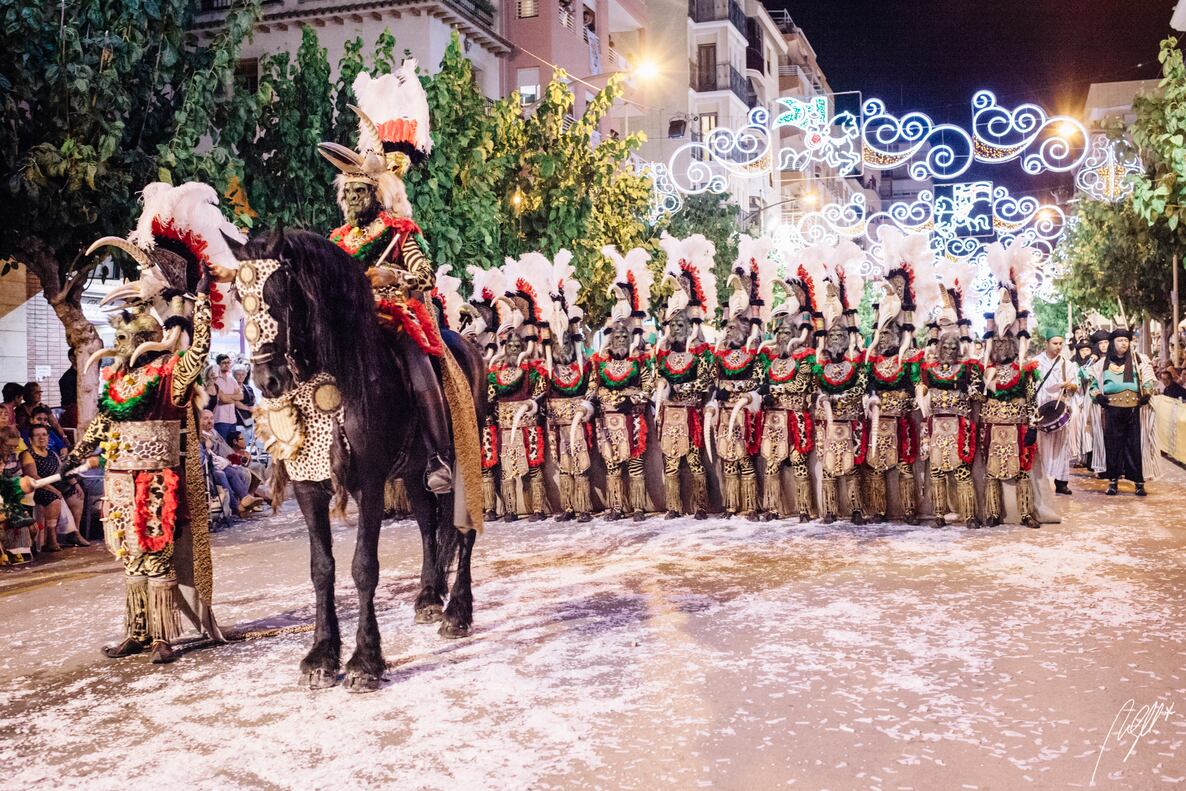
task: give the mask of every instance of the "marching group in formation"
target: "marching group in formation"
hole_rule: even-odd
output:
[[[777,265],[769,240],[742,236],[720,312],[712,243],[700,235],[660,239],[670,294],[651,329],[652,272],[645,249],[601,251],[615,264],[614,306],[593,354],[567,250],[550,259],[533,252],[489,271],[472,266],[473,296],[467,305],[449,288],[441,302],[444,317],[483,349],[488,361],[489,405],[483,437],[485,515],[588,520],[594,510],[590,474],[598,457],[603,465],[605,518],[645,518],[650,506],[645,458],[653,441],[662,459],[663,507],[670,519],[686,513],[705,519],[710,509],[708,466],[717,465],[722,512],[762,519],[884,521],[893,514],[916,524],[928,499],[936,527],[954,517],[970,528],[998,525],[1015,513],[1018,523],[1037,528],[1057,508],[1044,493],[1068,493],[1069,466],[1091,453],[1115,494],[1121,476],[1134,482],[1139,496],[1155,462],[1149,401],[1156,388],[1151,366],[1131,350],[1129,330],[1097,331],[1071,356],[1054,337],[1042,354],[1029,356],[1034,257],[1025,245],[991,246],[987,261],[998,284],[975,355],[970,300],[974,266],[936,262],[926,238],[883,231],[881,262],[870,326],[860,327],[858,308],[865,290],[866,253],[850,242],[804,248]],[[559,502],[550,502],[544,480],[546,459],[558,478]]]
[[[185,624],[216,642],[205,494],[198,454],[186,449],[197,434],[202,372],[213,332],[243,323],[260,391],[256,430],[293,488],[310,529],[318,617],[314,648],[302,663],[302,682],[315,687],[334,683],[339,648],[327,514],[332,488],[345,489],[359,501],[359,535],[353,572],[360,593],[359,644],[347,668],[347,686],[359,692],[376,688],[383,668],[373,607],[378,519],[368,480],[389,484],[388,505],[414,513],[427,539],[417,621],[441,621],[445,637],[469,633],[469,550],[484,519],[556,516],[557,521],[645,516],[655,510],[704,518],[715,511],[754,518],[865,522],[896,517],[980,527],[1012,520],[1037,528],[1050,504],[1043,481],[1065,492],[1070,460],[1082,457],[1112,481],[1127,477],[1142,495],[1156,459],[1147,404],[1155,385],[1151,367],[1130,348],[1131,334],[1121,328],[1068,354],[1029,356],[1034,259],[1025,245],[993,246],[987,261],[997,282],[983,337],[973,341],[973,268],[935,259],[925,237],[883,231],[871,324],[860,325],[866,254],[850,241],[786,253],[745,235],[723,289],[714,276],[717,252],[704,236],[661,237],[662,263],[642,249],[602,251],[614,267],[610,316],[598,333],[587,325],[569,252],[529,253],[495,267],[469,266],[469,302],[449,265],[433,270],[401,177],[431,152],[427,104],[410,60],[395,73],[356,80],[359,149],[324,142],[320,151],[341,171],[335,185],[345,221],[326,238],[300,232],[248,242],[219,210],[217,193],[205,184],[147,185],[143,212],[132,234],[102,238],[88,252],[115,246],[139,264],[140,278],[106,298],[116,343],[93,356],[114,358],[104,370],[99,412],[61,467],[70,472],[103,457],[105,543],[126,569],[126,639],[103,650],[111,658],[146,652],[154,663],[170,662]],[[381,406],[369,405],[385,377],[399,378],[411,412],[394,419],[414,427],[411,441],[385,456],[374,449]],[[368,322],[377,323],[392,369],[358,360],[371,334]],[[438,525],[461,528],[464,540],[430,538]],[[458,560],[455,587],[445,588],[448,552]],[[653,505],[647,482],[662,475],[662,501]],[[28,492],[56,478],[20,481]],[[351,303],[355,281],[367,291]]]

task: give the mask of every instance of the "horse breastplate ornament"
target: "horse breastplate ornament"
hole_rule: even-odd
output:
[[[325,373],[320,373],[279,398],[260,398],[260,405],[254,412],[257,423],[257,431],[264,440],[265,449],[275,458],[284,462],[289,478],[295,481],[322,481],[332,478],[330,454],[336,427],[341,426],[343,421],[341,394],[333,377]]]

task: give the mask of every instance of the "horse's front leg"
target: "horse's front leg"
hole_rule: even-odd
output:
[[[329,516],[329,508],[332,492],[328,482],[293,482],[293,488],[308,530],[310,546],[310,572],[315,594],[316,617],[315,621],[314,644],[300,664],[300,686],[312,689],[327,688],[336,685],[340,662],[341,640],[334,595],[335,563],[332,551],[332,538]]]
[[[451,638],[459,638],[468,636],[471,630],[473,617],[473,602],[471,586],[471,563],[472,551],[477,535],[477,530],[472,530],[458,537],[459,548],[457,572],[450,593],[450,597],[439,631],[440,636]]]
[[[422,537],[422,555],[421,588],[415,603],[415,622],[419,624],[437,623],[442,619],[444,604],[444,596],[447,591],[443,577],[440,571],[440,558],[441,550],[437,540],[437,518],[436,497],[421,487],[409,488],[409,500]]]
[[[378,542],[383,506],[384,480],[379,478],[364,482],[355,495],[359,508],[357,538],[352,567],[352,573],[359,599],[359,617],[355,651],[347,663],[345,685],[349,692],[369,692],[378,689],[386,667],[381,648],[381,643],[374,606],[374,597],[379,577]]]

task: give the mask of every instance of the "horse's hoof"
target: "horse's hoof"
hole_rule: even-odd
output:
[[[449,639],[458,639],[470,636],[471,627],[467,624],[458,624],[445,620],[441,624],[438,630],[438,634],[443,637]]]
[[[367,693],[375,691],[379,688],[382,680],[380,677],[367,673],[356,671],[351,671],[347,673],[344,683],[345,690],[350,693]]]
[[[590,513],[586,512],[582,512],[576,516],[576,521],[582,523],[586,523],[591,521],[592,517]]]
[[[415,624],[429,624],[436,623],[442,620],[444,608],[439,604],[433,604],[417,609],[415,613]]]
[[[694,514],[694,518],[698,520],[705,520],[709,518],[705,510],[701,509],[697,509]]]
[[[306,689],[313,690],[318,690],[330,688],[338,684],[338,678],[337,671],[325,668],[313,668],[315,669],[301,671],[299,686]]]

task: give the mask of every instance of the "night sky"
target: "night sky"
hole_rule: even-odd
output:
[[[1051,111],[1079,116],[1090,83],[1158,77],[1157,49],[1160,40],[1172,32],[1169,26],[1174,0],[946,0],[767,0],[770,8],[785,7],[810,41],[834,92],[860,90],[865,98],[880,97],[895,116],[914,109],[968,129],[971,119],[970,98],[980,88],[993,90],[1004,107],[1032,101]],[[1013,164],[992,169],[996,180],[1024,190],[1028,178]],[[1041,186],[1053,186],[1047,178]]]

